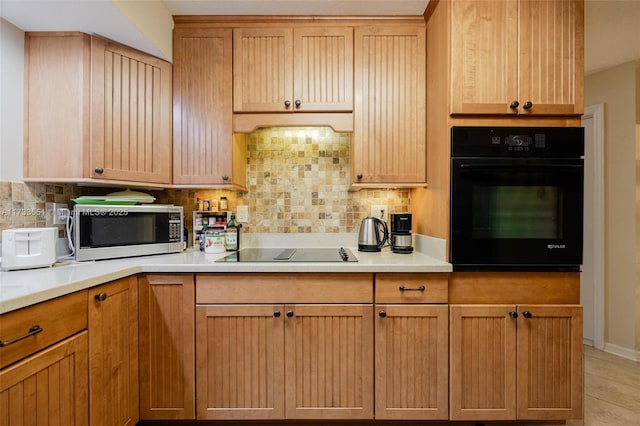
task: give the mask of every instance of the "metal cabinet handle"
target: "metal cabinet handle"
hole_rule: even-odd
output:
[[[98,301],[102,302],[102,301],[106,300],[107,296],[107,293],[105,292],[101,292],[97,294],[94,297],[95,300]]]
[[[379,312],[379,317],[382,318],[386,318],[387,314],[386,311],[382,310],[380,311]]]
[[[229,180],[229,176],[227,175],[223,175],[222,178],[224,181],[228,181]]]
[[[356,176],[357,179],[360,180],[363,178],[363,174],[362,173],[358,173]]]
[[[515,100],[511,102],[509,107],[512,109],[517,109],[519,105],[519,102],[516,100]]]
[[[291,105],[291,101],[289,100],[285,100],[284,103],[285,108],[287,108],[288,109]]]
[[[292,311],[287,311],[286,315],[288,318],[292,318],[294,316],[294,312]]]
[[[301,100],[297,99],[294,103],[296,108],[299,109],[301,105]]]
[[[399,286],[399,290],[403,292],[406,291],[425,291],[426,289],[425,285],[420,285],[419,287],[415,288],[410,288],[404,286],[404,285],[400,285],[402,286]]]
[[[104,171],[105,170],[101,167],[96,167],[94,170],[95,173],[98,174],[102,174]]]
[[[277,318],[281,316],[281,312],[278,310],[274,312],[273,315],[273,316]]]
[[[532,318],[532,313],[528,311],[524,311],[522,314],[525,318],[530,319],[528,318]]]
[[[6,341],[4,341],[0,340],[0,347],[5,347],[15,343],[26,338],[42,332],[43,330],[39,325],[35,325],[31,327],[30,327],[27,334],[23,335],[12,340]]]
[[[509,314],[510,317],[514,319],[517,319],[519,315],[518,314],[518,313],[514,311],[510,311]]]
[[[523,107],[525,110],[529,110],[533,107],[533,103],[531,101],[527,101],[523,106]]]

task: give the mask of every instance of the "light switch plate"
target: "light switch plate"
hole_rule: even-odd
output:
[[[237,221],[241,223],[247,223],[249,219],[248,206],[244,205],[239,205],[241,206],[237,206]]]

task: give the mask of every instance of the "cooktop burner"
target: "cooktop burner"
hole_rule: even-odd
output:
[[[358,260],[348,248],[289,248],[285,249],[279,248],[246,248],[236,252],[232,253],[220,259],[215,262],[357,262]]]

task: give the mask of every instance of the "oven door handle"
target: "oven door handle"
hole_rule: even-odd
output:
[[[583,164],[565,164],[543,163],[537,163],[533,164],[529,163],[521,164],[475,164],[463,163],[458,166],[464,169],[498,169],[519,168],[526,167],[531,168],[535,167],[540,168],[584,168]]]

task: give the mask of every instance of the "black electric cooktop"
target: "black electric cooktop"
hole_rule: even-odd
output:
[[[232,253],[220,259],[215,262],[357,262],[358,260],[348,248],[289,248],[285,249],[279,248],[246,248],[236,252]]]

